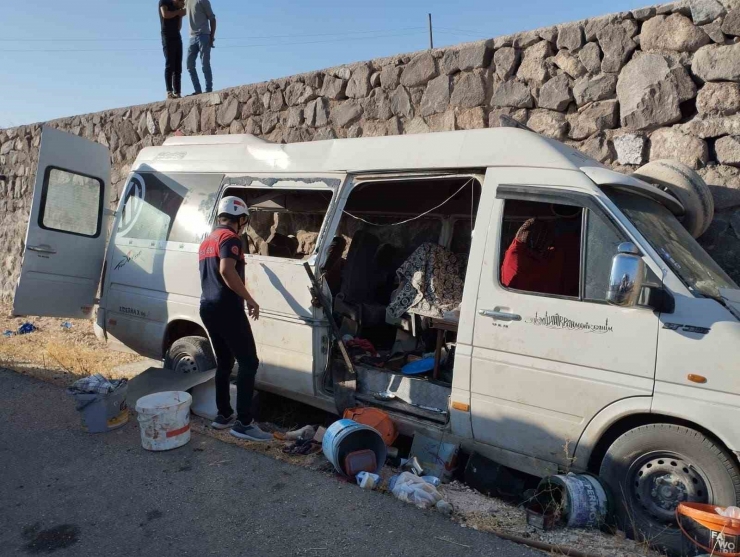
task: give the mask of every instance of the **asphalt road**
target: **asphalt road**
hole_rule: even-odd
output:
[[[115,432],[90,436],[82,431],[73,404],[61,388],[0,369],[0,555],[109,556],[255,556],[286,555],[375,557],[397,555],[454,556],[481,555],[504,557],[543,555],[534,551],[470,529],[464,529],[436,512],[419,510],[389,496],[363,490],[317,472],[295,467],[206,436],[194,435],[189,445],[170,452],[152,453],[141,449],[138,429],[131,423]]]

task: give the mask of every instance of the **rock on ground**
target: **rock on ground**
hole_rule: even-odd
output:
[[[694,52],[711,41],[708,35],[692,23],[690,19],[680,14],[673,14],[667,17],[663,16],[657,16],[643,23],[640,39],[640,46],[643,51],[658,50],[669,50],[681,52]]]

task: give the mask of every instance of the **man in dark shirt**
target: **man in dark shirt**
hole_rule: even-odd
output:
[[[237,197],[229,196],[220,201],[218,209],[218,225],[199,248],[199,265],[202,289],[200,305],[200,316],[209,334],[217,362],[217,369],[215,378],[216,400],[218,415],[211,425],[217,429],[231,428],[230,433],[236,437],[253,441],[270,441],[273,435],[262,431],[254,422],[251,409],[256,374],[259,364],[255,343],[249,322],[244,311],[245,300],[249,314],[256,321],[259,317],[259,306],[247,289],[245,283],[245,265],[243,249],[238,233],[246,224],[248,210],[244,201]],[[234,415],[230,402],[230,377],[235,358],[238,363],[237,388],[237,416]]]
[[[181,83],[183,50],[182,41],[180,33],[182,24],[182,19],[186,14],[184,7],[184,0],[159,0],[159,13],[163,48],[165,59],[165,79],[168,99],[176,99],[181,97]]]

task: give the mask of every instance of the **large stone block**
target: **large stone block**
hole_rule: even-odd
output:
[[[239,101],[235,96],[231,96],[227,101],[219,107],[217,115],[218,123],[223,127],[229,127],[236,118],[239,112]]]
[[[546,41],[541,41],[536,44],[526,49],[517,73],[517,77],[522,80],[530,81],[536,84],[542,84],[549,78],[549,71],[545,60],[552,55],[552,51],[551,44]]]
[[[735,36],[740,36],[740,7],[732,10],[726,15],[722,24],[721,29],[724,34]]]
[[[381,68],[380,77],[381,87],[388,90],[394,90],[400,83],[400,76],[403,69],[398,66],[388,65]]]
[[[352,101],[346,101],[331,108],[331,121],[337,126],[344,127],[359,121],[363,113],[362,107],[359,103]]]
[[[618,79],[616,75],[612,74],[602,74],[593,78],[587,76],[583,77],[576,81],[573,88],[573,95],[578,106],[582,106],[592,102],[616,98],[616,87]]]
[[[697,110],[700,115],[711,115],[728,116],[740,112],[740,84],[731,82],[708,82],[702,87],[697,96]]]
[[[511,107],[503,107],[491,110],[489,114],[489,127],[493,128],[502,126],[501,117],[504,116],[511,118],[522,124],[526,124],[529,116],[529,111],[526,109],[519,109]]]
[[[594,74],[601,71],[601,50],[597,42],[588,42],[578,53],[578,57],[580,61],[589,73]]]
[[[350,79],[347,85],[345,94],[350,98],[360,99],[367,97],[371,89],[370,84],[371,68],[367,65],[360,65],[354,70]]]
[[[459,50],[449,49],[444,52],[444,53],[439,62],[440,73],[446,75],[452,75],[460,71],[459,56]]]
[[[212,105],[207,105],[201,112],[201,118],[200,125],[201,133],[206,134],[213,134],[216,130],[216,107]]]
[[[678,87],[668,62],[665,57],[655,54],[646,54],[631,61],[620,73],[617,85],[617,95],[620,105],[622,126],[633,129],[643,129],[675,123],[681,119],[680,102]]]
[[[716,0],[690,0],[691,15],[693,22],[697,25],[703,25],[713,21],[725,13],[724,7]]]
[[[703,81],[740,81],[740,43],[726,46],[714,45],[708,45],[698,50],[694,55],[693,60],[691,65],[692,73]]]
[[[494,53],[494,62],[497,76],[502,80],[507,80],[514,75],[518,67],[519,61],[519,51],[512,47],[502,47]]]
[[[718,162],[732,166],[740,166],[740,136],[726,136],[719,139],[715,142],[715,149]]]
[[[640,46],[643,51],[658,50],[667,50],[689,52],[694,52],[711,41],[708,35],[694,24],[687,18],[679,14],[673,14],[667,17],[663,16],[657,16],[643,23],[640,39]]]
[[[617,159],[620,164],[627,165],[642,165],[645,161],[645,155],[646,139],[643,134],[631,134],[618,135],[613,138],[613,144],[617,154]]]
[[[390,99],[386,91],[379,88],[372,91],[370,95],[363,102],[364,118],[371,120],[386,120],[393,115]]]
[[[565,50],[560,50],[552,60],[554,64],[574,79],[582,76],[588,72],[580,61],[578,57]]]
[[[399,85],[393,92],[390,97],[391,107],[393,114],[399,117],[410,118],[413,116],[413,108],[410,97],[407,90],[403,85]]]
[[[728,116],[698,115],[687,122],[676,126],[679,129],[685,133],[693,135],[704,139],[720,137],[726,135],[740,135],[740,114],[735,114]]]
[[[491,58],[493,53],[492,48],[492,41],[483,41],[460,49],[458,53],[458,69],[461,71],[467,71],[487,67],[491,62]]]
[[[138,136],[134,127],[130,120],[123,120],[118,128],[118,134],[121,146],[132,146],[138,142]],[[194,127],[197,128],[193,130],[188,127],[188,131],[196,134],[199,129],[198,125]],[[195,111],[195,118],[198,119],[198,108],[194,106],[193,111]]]
[[[613,100],[609,100],[592,103],[582,108],[576,113],[569,115],[570,127],[570,131],[569,135],[572,139],[579,140],[585,139],[598,132],[615,128],[618,124],[619,118],[618,114],[619,108],[618,102]]]
[[[530,108],[534,107],[534,100],[529,88],[525,83],[515,80],[511,80],[500,84],[494,93],[490,104],[495,107]]]
[[[557,41],[557,49],[567,49],[571,51],[577,51],[584,43],[584,33],[582,25],[579,23],[570,23],[559,26]]]
[[[571,92],[570,80],[567,75],[562,74],[547,81],[540,89],[537,105],[542,108],[560,111],[564,111],[573,100],[573,96]]]
[[[424,119],[420,117],[416,117],[411,120],[404,125],[404,132],[407,134],[414,134],[429,133],[431,130],[424,120]]]
[[[457,128],[463,130],[487,128],[484,109],[481,107],[474,107],[476,108],[464,109],[457,113],[456,118],[456,122]]]
[[[581,152],[603,164],[612,164],[616,158],[616,153],[613,146],[604,133],[600,132],[593,135],[581,144],[578,148]]]
[[[409,62],[403,70],[400,79],[401,84],[407,87],[413,87],[425,85],[433,78],[438,75],[436,62],[432,55],[428,53],[419,54]]]
[[[637,47],[633,37],[636,31],[636,25],[634,21],[630,20],[608,24],[597,33],[597,38],[603,54],[602,65],[602,71],[608,73],[615,73],[619,72]]]
[[[456,122],[454,110],[449,110],[441,114],[436,114],[428,116],[426,119],[431,131],[435,132],[452,131],[456,130]]]
[[[531,113],[527,122],[527,126],[536,132],[551,138],[561,140],[566,138],[568,133],[569,125],[564,114],[552,110],[534,109]]]
[[[451,90],[451,79],[449,75],[441,75],[428,83],[421,101],[420,109],[422,116],[427,116],[438,113],[445,112],[450,102]]]
[[[347,82],[343,79],[327,75],[324,79],[322,88],[320,94],[321,96],[331,100],[340,100],[346,98],[346,92]]]
[[[718,19],[705,25],[699,26],[710,38],[714,43],[721,44],[725,44],[727,38],[722,31],[722,18]]]
[[[482,75],[479,72],[463,73],[455,84],[449,103],[453,106],[465,108],[472,108],[484,104],[486,97],[485,84]]]
[[[705,141],[699,138],[689,135],[684,134],[677,130],[669,128],[665,128],[653,132],[650,136],[650,160],[670,159],[674,159],[695,169],[706,165],[709,157],[708,147]]]

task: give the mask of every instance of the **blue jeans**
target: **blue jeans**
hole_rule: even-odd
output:
[[[199,95],[202,91],[196,68],[196,59],[200,53],[201,64],[206,84],[206,92],[212,92],[213,88],[212,72],[210,63],[211,43],[211,39],[210,35],[202,34],[191,37],[187,57],[187,68],[192,80],[195,93]]]

